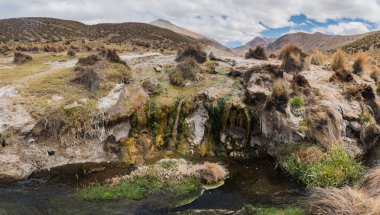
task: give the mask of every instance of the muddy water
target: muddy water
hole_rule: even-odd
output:
[[[231,162],[225,163],[230,171],[230,178],[226,180],[224,185],[214,190],[205,191],[201,197],[190,204],[176,208],[171,208],[174,199],[166,198],[160,194],[150,197],[143,201],[134,201],[128,200],[97,202],[80,200],[76,195],[77,187],[90,182],[97,181],[103,181],[107,178],[122,174],[126,174],[133,170],[123,165],[109,164],[97,165],[93,164],[79,165],[73,165],[55,169],[50,171],[33,175],[29,180],[14,183],[0,184],[0,215],[5,214],[108,214],[166,214],[174,212],[195,209],[219,209],[238,210],[245,204],[249,203],[257,205],[280,206],[284,204],[295,203],[302,203],[304,196],[304,191],[295,183],[275,169],[270,160],[262,160],[247,163],[246,165]]]

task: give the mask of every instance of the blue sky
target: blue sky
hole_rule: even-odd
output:
[[[228,46],[233,47],[246,43],[258,36],[263,37],[277,38],[284,34],[301,31],[311,33],[319,32],[334,35],[348,35],[364,33],[378,29],[380,24],[380,0],[352,0],[348,1],[336,0],[220,0],[159,0],[77,0],[0,0],[0,18],[27,17],[50,17],[80,21],[89,24],[108,22],[143,22],[147,23],[159,19],[166,19],[174,24],[210,37]]]

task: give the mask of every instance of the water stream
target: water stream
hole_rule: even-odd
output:
[[[97,164],[71,165],[32,175],[28,180],[0,185],[0,214],[22,214],[27,215],[56,214],[164,214],[193,209],[219,209],[238,210],[248,203],[256,205],[279,206],[303,201],[304,191],[293,181],[274,168],[272,160],[259,160],[243,164],[232,162],[225,163],[230,171],[230,177],[226,180],[224,185],[216,189],[207,191],[199,198],[190,204],[176,208],[171,208],[172,199],[165,197],[160,194],[154,195],[142,201],[121,200],[117,201],[83,201],[76,195],[78,187],[90,182],[99,181],[118,175],[126,174],[133,169],[120,164]]]

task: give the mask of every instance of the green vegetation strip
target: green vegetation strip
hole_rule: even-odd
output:
[[[305,159],[301,159],[296,155],[292,155],[284,162],[283,166],[286,171],[296,178],[309,187],[327,187],[331,186],[336,187],[341,187],[355,181],[360,178],[364,170],[363,166],[348,155],[346,151],[342,147],[338,146],[333,146],[330,150],[323,154],[319,160],[313,161],[308,161]]]
[[[148,195],[160,192],[168,193],[174,197],[182,197],[187,195],[200,189],[201,185],[200,181],[196,178],[190,177],[184,180],[177,184],[172,184],[169,182],[164,182],[153,176],[143,176],[125,179],[124,179],[117,185],[99,185],[90,186],[82,188],[79,192],[79,196],[83,199],[88,200],[115,200],[127,198],[133,200],[141,200],[147,197]]]
[[[305,214],[302,209],[290,206],[285,208],[256,208],[252,205],[250,204],[248,204],[244,206],[245,211],[249,212],[248,213],[248,214],[261,215],[303,215]]]

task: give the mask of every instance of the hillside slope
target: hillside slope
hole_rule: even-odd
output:
[[[178,48],[179,45],[194,42],[187,37],[167,29],[143,23],[129,23],[109,24],[111,23],[92,25],[86,25],[82,23],[74,21],[49,18],[14,18],[0,20],[0,42],[8,43],[17,42],[40,42],[44,43],[49,42],[56,42],[82,39],[97,40],[107,43],[113,43],[118,44],[122,43],[140,45],[149,47],[164,48]]]
[[[365,36],[365,34],[348,36],[334,35],[329,35],[323,34],[318,32],[313,34],[300,32],[298,33],[286,34],[275,41],[268,46],[268,51],[273,52],[277,52],[284,46],[290,43],[296,44],[297,45],[303,47],[305,51],[311,51],[317,49],[324,51],[330,50],[350,43]]]
[[[177,33],[185,36],[195,41],[200,43],[205,44],[207,50],[215,52],[216,54],[227,55],[232,55],[234,54],[231,49],[228,48],[211,38],[195,32],[189,30],[175,25],[170,22],[166,20],[160,19],[157,20],[152,22],[149,24],[159,27],[163,28],[168,29]]]

